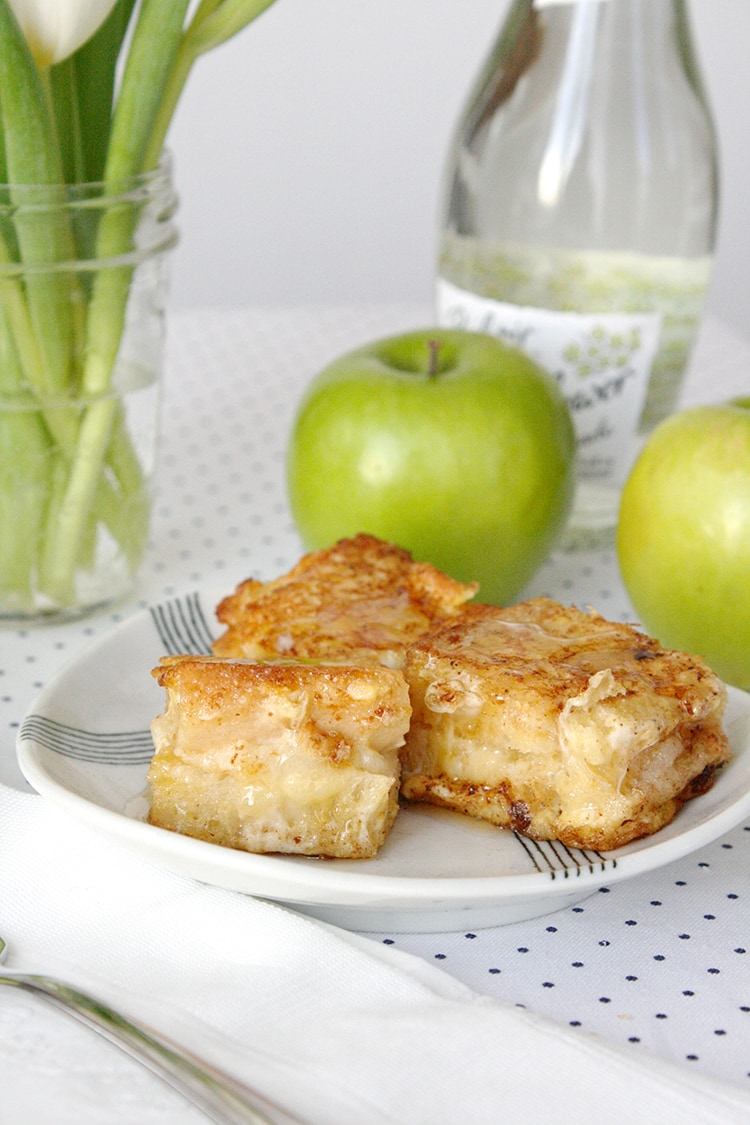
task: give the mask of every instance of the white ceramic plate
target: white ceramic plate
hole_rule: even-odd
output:
[[[719,837],[750,814],[750,695],[731,689],[726,725],[735,756],[710,792],[686,804],[672,823],[655,835],[613,852],[577,851],[555,843],[538,843],[462,816],[419,805],[403,809],[379,857],[365,862],[247,854],[172,833],[146,823],[145,777],[153,749],[148,724],[163,709],[164,694],[149,674],[162,654],[207,651],[217,630],[213,610],[219,599],[195,593],[135,615],[67,665],[42,691],[20,727],[17,754],[22,772],[39,793],[89,827],[177,873],[226,888],[281,902],[347,928],[383,932],[435,932],[492,926],[538,916],[582,900],[600,886],[656,868],[681,857]]]

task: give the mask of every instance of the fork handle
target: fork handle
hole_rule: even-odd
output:
[[[0,977],[0,983],[37,994],[99,1033],[141,1062],[201,1110],[218,1125],[284,1125],[300,1121],[222,1071],[168,1040],[157,1037],[144,1027],[134,1023],[95,998],[58,980],[41,975],[4,970]]]

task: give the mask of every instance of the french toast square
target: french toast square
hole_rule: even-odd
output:
[[[259,660],[320,661],[400,667],[408,644],[434,625],[449,619],[476,591],[478,586],[459,583],[427,563],[415,562],[407,551],[370,535],[361,534],[304,556],[286,575],[265,583],[250,579],[239,585],[234,593],[223,599],[217,608],[217,618],[228,628],[211,646],[216,656]]]
[[[371,858],[381,847],[398,811],[399,754],[410,719],[408,692],[402,673],[383,667],[259,663],[219,659],[209,656],[165,657],[152,674],[166,691],[166,709],[152,723],[155,752],[147,777],[151,793],[150,822],[164,828],[236,849],[349,858]]]
[[[416,640],[408,650],[403,670],[409,685],[413,714],[402,756],[402,796],[465,812],[538,839],[557,839],[572,847],[609,850],[656,831],[670,821],[684,802],[710,788],[717,770],[732,757],[721,725],[727,690],[700,658],[666,649],[637,629],[542,597],[506,609],[472,603],[453,621]]]

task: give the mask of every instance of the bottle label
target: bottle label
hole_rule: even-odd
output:
[[[580,314],[513,305],[471,293],[441,278],[437,282],[437,314],[440,325],[485,332],[520,348],[554,376],[572,412],[578,447],[577,479],[593,484],[618,487],[624,482],[633,460],[638,425],[661,332],[660,313],[625,313]]]

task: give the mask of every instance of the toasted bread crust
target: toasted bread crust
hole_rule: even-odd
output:
[[[401,667],[407,645],[428,629],[450,618],[478,589],[455,581],[429,564],[415,562],[407,551],[369,535],[339,541],[333,547],[305,555],[288,574],[266,583],[248,579],[218,605],[217,617],[228,629],[212,646],[216,656],[249,658],[257,660],[328,661]]]

